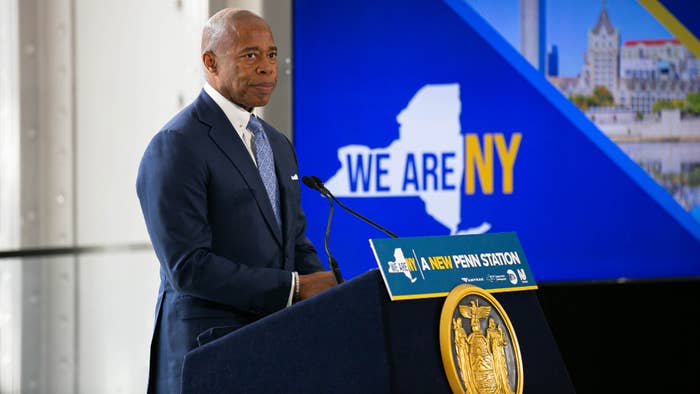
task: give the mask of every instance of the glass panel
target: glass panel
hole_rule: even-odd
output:
[[[151,249],[131,251],[60,256],[0,259],[0,392],[45,393],[51,392],[116,393],[144,392],[147,380],[150,341],[153,328],[154,310],[158,289],[158,262]]]

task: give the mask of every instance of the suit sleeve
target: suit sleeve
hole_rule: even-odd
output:
[[[295,255],[295,269],[301,274],[309,274],[311,273],[325,270],[319,259],[316,251],[310,240],[305,235],[306,222],[304,214],[301,208],[299,208],[299,214],[296,221],[296,232]]]
[[[239,310],[259,315],[270,313],[285,307],[291,284],[291,273],[278,269],[252,266],[217,255],[212,252],[212,233],[208,218],[207,189],[208,169],[204,160],[194,152],[183,136],[178,131],[166,130],[157,134],[148,146],[141,163],[137,179],[137,191],[150,238],[167,279],[178,292],[232,306]]]
[[[316,250],[312,243],[305,234],[306,228],[306,218],[301,205],[301,193],[298,193],[298,200],[294,202],[298,208],[298,213],[295,219],[295,227],[294,231],[295,237],[295,269],[301,274],[308,274],[320,271],[326,270],[320,261]],[[282,135],[282,138],[286,141],[298,168],[298,160],[293,146],[286,136]]]

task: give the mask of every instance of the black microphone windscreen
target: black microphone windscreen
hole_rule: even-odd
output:
[[[322,180],[319,177],[315,176],[311,176],[316,183],[319,187],[324,186],[324,184]]]
[[[303,176],[302,178],[302,182],[308,187],[315,190],[318,190],[318,186],[316,182],[312,176]]]
[[[319,177],[315,176],[311,176],[315,182],[318,190],[325,194],[327,193],[330,194],[330,191],[325,187],[324,183]]]

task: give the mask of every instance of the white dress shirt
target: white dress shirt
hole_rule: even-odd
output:
[[[257,167],[253,144],[254,136],[252,132],[246,128],[248,124],[251,115],[255,115],[256,114],[247,111],[236,104],[228,100],[209,84],[205,82],[204,89],[205,91],[222,110],[244,144]]]
[[[254,137],[253,133],[246,128],[251,116],[257,116],[253,113],[249,112],[227,99],[209,84],[205,82],[204,90],[221,109],[224,113],[243,143],[256,166],[257,162],[255,156],[253,143]],[[292,304],[295,287],[295,277],[299,274],[293,271],[292,276],[291,288],[288,299],[287,306]]]

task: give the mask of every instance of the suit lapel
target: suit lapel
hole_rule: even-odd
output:
[[[209,134],[212,139],[237,169],[252,192],[259,208],[277,242],[282,245],[282,234],[277,223],[265,188],[257,168],[252,160],[248,151],[223,112],[203,90],[197,100],[196,108],[201,121],[211,126]]]

